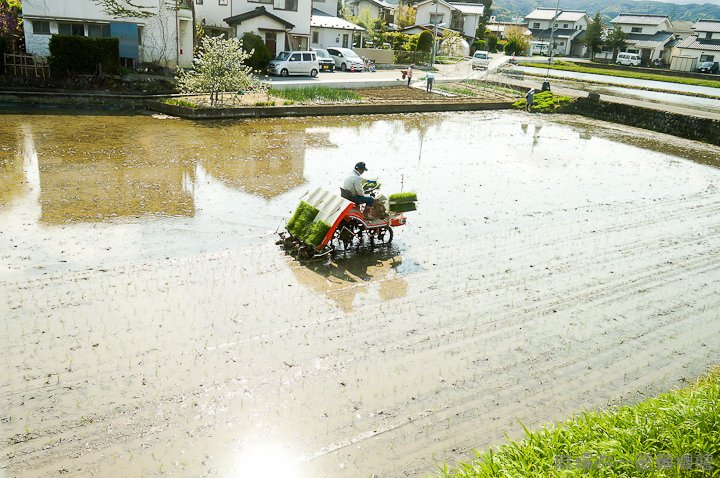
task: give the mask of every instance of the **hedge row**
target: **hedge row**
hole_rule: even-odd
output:
[[[50,53],[49,62],[51,70],[54,76],[61,76],[75,74],[94,74],[103,73],[114,74],[119,72],[120,65],[119,48],[119,40],[115,38],[92,38],[81,36],[71,36],[53,35],[50,40],[49,47]]]

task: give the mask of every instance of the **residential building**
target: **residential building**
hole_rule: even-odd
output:
[[[643,65],[648,65],[656,61],[661,61],[667,64],[670,62],[670,54],[675,37],[672,31],[674,26],[667,16],[659,15],[628,13],[623,13],[611,20],[612,27],[619,26],[621,30],[627,34],[626,47],[623,51],[640,54]]]
[[[393,23],[395,6],[383,0],[348,0],[345,4],[352,14],[353,15],[358,16],[363,11],[367,11],[373,19],[381,18],[386,24]]]
[[[475,38],[476,31],[484,14],[484,5],[477,3],[455,3],[442,0],[424,0],[416,5],[416,26],[432,27],[436,24],[460,33],[471,41]]]
[[[246,10],[237,9],[237,13],[223,20],[231,27],[230,36],[240,38],[248,31],[261,37],[268,49],[271,56],[275,57],[281,50],[306,50],[309,46],[309,26],[310,10],[307,11],[307,20],[299,27],[288,19],[290,17],[285,10],[275,10],[272,4],[268,5],[269,10],[264,6],[256,6],[245,1],[237,4],[245,4]],[[293,12],[293,17],[297,17],[297,12]]]
[[[311,46],[320,48],[329,47],[336,47],[353,48],[354,44],[354,33],[360,33],[359,44],[362,44],[362,35],[365,29],[348,21],[320,10],[313,7],[311,21]]]
[[[228,0],[194,0],[195,17],[196,23],[202,27],[206,36],[223,36],[228,39],[231,35],[231,27],[223,20],[232,16],[232,2]]]
[[[193,36],[192,11],[189,4],[181,2],[179,9],[169,9],[164,5],[145,8],[152,16],[145,18],[136,17],[116,18],[108,14],[92,0],[57,1],[51,2],[44,0],[23,0],[22,5],[26,46],[27,52],[41,56],[49,56],[49,40],[53,34],[95,37],[117,37],[120,41],[120,57],[127,64],[138,62],[153,63],[168,67],[188,67],[192,64]]]
[[[670,65],[672,69],[688,71],[693,71],[702,62],[709,61],[720,62],[720,19],[704,19],[697,22],[693,25],[694,34],[679,43],[674,50]]]
[[[586,57],[587,51],[581,40],[591,20],[585,11],[548,8],[537,8],[524,18],[532,34],[531,51],[535,54],[550,55],[550,40],[552,36],[552,55]]]
[[[527,27],[527,23],[523,22],[500,22],[492,20],[486,24],[486,30],[491,32],[498,38],[503,40],[507,40],[507,33],[509,29],[516,28],[521,28],[527,35],[531,35],[531,33]]]

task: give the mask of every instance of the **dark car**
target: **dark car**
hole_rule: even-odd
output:
[[[332,72],[335,68],[335,61],[330,55],[327,50],[319,48],[313,48],[317,55],[318,60],[320,67],[320,71],[328,71]]]
[[[697,70],[700,72],[705,73],[718,73],[719,69],[719,64],[718,62],[714,62],[706,61],[707,62],[702,62],[699,66]]]

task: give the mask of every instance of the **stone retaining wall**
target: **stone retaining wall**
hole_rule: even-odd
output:
[[[637,127],[684,138],[708,143],[720,146],[720,121],[711,119],[685,115],[618,103],[606,102],[591,98],[579,98],[563,109],[563,113],[577,114],[601,120]]]

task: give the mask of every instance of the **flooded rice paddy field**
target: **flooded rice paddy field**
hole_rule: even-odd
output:
[[[523,434],[519,421],[533,428],[577,411],[640,398],[692,380],[716,362],[720,349],[720,198],[720,148],[572,117],[549,118],[515,112],[490,112],[197,123],[144,116],[3,115],[0,133],[0,423],[0,476],[165,476],[398,477],[433,473],[437,461],[467,458],[473,447],[486,447]],[[382,181],[384,193],[415,190],[421,201],[388,249],[362,250],[326,263],[300,264],[274,246],[275,234],[305,191],[322,185],[334,190],[360,159]]]

